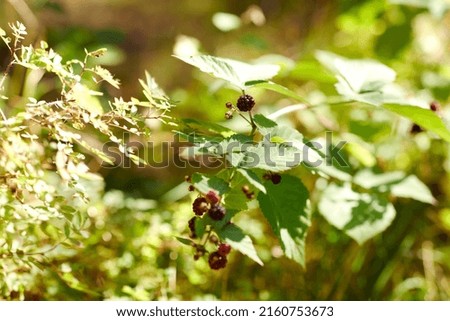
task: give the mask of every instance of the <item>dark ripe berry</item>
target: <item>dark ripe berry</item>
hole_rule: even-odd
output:
[[[431,111],[436,112],[440,110],[440,106],[438,102],[434,101],[430,104],[429,108],[430,106],[430,110],[433,110]]]
[[[208,212],[209,215],[212,219],[217,220],[221,220],[225,216],[226,212],[225,208],[217,204],[213,204],[215,205],[212,205]]]
[[[197,237],[196,233],[195,226],[196,217],[195,216],[191,218],[188,222],[188,226],[191,233],[190,232],[190,236],[191,238],[195,238]]]
[[[189,185],[188,190],[191,192],[195,190],[195,187],[193,185]]]
[[[229,111],[225,113],[225,118],[228,119],[232,119],[233,117],[233,113],[230,111]]]
[[[226,108],[230,109],[233,108],[233,104],[231,102],[227,102],[226,104]]]
[[[225,243],[221,243],[218,248],[217,252],[221,255],[223,256],[227,256],[230,252],[231,251],[231,247],[230,245]]]
[[[207,198],[201,197],[195,199],[192,205],[193,212],[198,216],[200,216],[204,214],[208,209],[208,203],[206,199]]]
[[[281,176],[278,174],[272,174],[271,179],[272,183],[276,185],[277,183],[278,185],[281,181]]]
[[[216,192],[211,190],[205,196],[206,200],[210,203],[212,204],[216,204],[220,202],[221,198],[220,197]]]
[[[271,180],[273,184],[279,184],[281,181],[281,177],[280,175],[276,173],[267,172],[263,175],[263,179],[267,180]]]
[[[414,123],[410,130],[410,133],[413,134],[417,134],[423,131],[423,130],[419,125]]]
[[[227,263],[227,259],[226,257],[221,255],[217,252],[212,252],[209,256],[208,261],[210,268],[214,270],[217,270],[225,267]]]
[[[237,101],[237,106],[240,111],[249,111],[254,107],[255,103],[255,101],[253,97],[249,95],[245,94],[240,96]]]
[[[215,235],[211,235],[209,239],[210,242],[214,244],[218,244],[219,240],[217,236]]]

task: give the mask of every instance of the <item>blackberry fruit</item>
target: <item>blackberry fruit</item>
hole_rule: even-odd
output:
[[[237,101],[237,106],[240,111],[249,111],[254,107],[255,103],[255,101],[253,97],[249,95],[245,94],[240,96]]]
[[[272,183],[276,185],[280,183],[281,181],[281,176],[278,174],[272,174],[271,179]]]
[[[205,197],[199,197],[195,199],[192,205],[193,212],[198,216],[202,216],[207,210],[208,212],[208,203]]]
[[[227,256],[230,252],[231,251],[231,247],[230,245],[225,243],[221,243],[218,248],[217,252],[221,255],[223,256]]]
[[[216,192],[211,190],[205,196],[206,200],[211,204],[216,204],[220,202],[220,197]]]
[[[189,185],[188,190],[191,192],[195,190],[195,187],[193,185]]]
[[[263,175],[263,179],[267,180],[271,180],[273,184],[277,185],[278,184],[281,182],[281,175],[277,174],[278,173],[267,172]]]
[[[191,238],[195,238],[197,237],[195,229],[195,224],[196,218],[195,216],[191,218],[188,222],[188,226],[191,233],[190,232],[190,236]]]
[[[226,209],[223,207],[217,204],[215,204],[211,206],[211,207],[208,211],[209,216],[213,219],[216,220],[222,220],[226,213]]]
[[[208,261],[210,268],[214,270],[217,270],[225,267],[227,263],[227,259],[226,257],[221,255],[217,252],[212,252],[209,256]]]

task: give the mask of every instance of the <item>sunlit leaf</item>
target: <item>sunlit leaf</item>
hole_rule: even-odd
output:
[[[247,256],[257,263],[263,266],[263,263],[257,254],[252,241],[250,237],[243,232],[239,227],[234,224],[227,224],[221,229],[217,231],[218,236],[231,246],[232,248],[237,250],[243,254]]]
[[[436,200],[431,193],[428,187],[414,175],[411,175],[389,187],[392,195],[399,197],[415,199],[416,200],[424,203],[435,204]]]
[[[318,205],[320,213],[324,216],[329,223],[339,229],[342,230],[360,244],[364,243],[369,239],[382,232],[391,224],[395,217],[396,213],[394,206],[380,195],[373,193],[358,193],[352,190],[349,185],[339,186],[332,182],[324,191]]]
[[[406,117],[423,128],[427,129],[435,133],[448,142],[450,142],[450,133],[449,129],[438,115],[431,110],[415,106],[407,105],[396,104],[386,103],[383,107],[399,115]]]
[[[285,254],[289,258],[305,266],[305,241],[308,227],[310,226],[310,216],[307,203],[309,195],[308,191],[299,178],[288,175],[282,175],[281,183],[276,185],[269,181],[265,183],[267,194],[259,193],[258,198],[262,212],[267,219],[273,230],[278,237]]]
[[[243,175],[251,185],[252,185],[259,190],[264,193],[266,193],[266,189],[265,187],[257,175],[252,171],[248,169],[238,168],[237,171]]]
[[[271,81],[249,81],[244,84],[248,87],[261,88],[273,91],[283,95],[290,98],[303,102],[307,102],[306,99],[299,95],[293,91],[281,85],[275,83]]]
[[[339,84],[347,84],[351,90],[356,93],[372,92],[380,89],[385,85],[393,82],[396,77],[395,71],[375,60],[363,59],[348,59],[329,52],[319,51],[316,54],[317,59],[324,65],[338,76]]]
[[[196,67],[202,71],[216,78],[222,79],[243,90],[246,88],[246,83],[251,81],[264,80],[270,79],[276,75],[280,68],[278,65],[265,64],[253,65],[230,59],[217,57],[206,55],[200,55],[196,56],[184,57],[174,56],[177,58]]]
[[[222,195],[228,191],[229,187],[228,183],[221,179],[217,177],[208,177],[204,175],[202,175],[198,173],[194,173],[191,178],[192,184],[194,185],[196,189],[200,191],[201,193],[206,194],[210,191],[215,191]]]

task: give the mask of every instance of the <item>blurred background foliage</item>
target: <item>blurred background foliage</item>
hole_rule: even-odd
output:
[[[5,299],[47,300],[126,299],[138,300],[199,299],[250,300],[450,300],[450,233],[449,184],[450,156],[448,144],[426,132],[410,134],[411,123],[384,110],[345,105],[298,111],[279,120],[297,128],[308,138],[325,137],[326,130],[333,130],[336,139],[343,139],[354,143],[345,151],[349,162],[356,168],[376,166],[382,170],[401,170],[415,174],[429,186],[438,202],[437,206],[427,206],[412,200],[394,200],[398,215],[388,230],[361,246],[326,223],[322,217],[314,213],[307,241],[307,270],[285,258],[269,227],[260,215],[249,215],[238,219],[252,237],[266,266],[262,267],[239,254],[233,253],[226,269],[219,272],[210,270],[205,260],[193,261],[192,249],[177,242],[174,236],[187,234],[187,222],[191,215],[192,196],[188,194],[182,177],[195,169],[146,167],[142,168],[90,168],[104,177],[104,186],[92,189],[91,202],[86,211],[86,230],[78,247],[68,248],[61,246],[43,255],[44,266],[26,271],[10,271],[2,282],[14,291],[2,293]],[[399,83],[416,95],[441,104],[443,114],[448,113],[450,85],[450,3],[445,0],[390,1],[384,0],[259,0],[201,1],[179,0],[156,1],[92,0],[5,0],[0,3],[0,27],[7,29],[7,22],[21,21],[27,26],[31,43],[44,40],[67,60],[84,57],[84,49],[108,48],[108,54],[98,60],[123,83],[120,89],[108,88],[105,94],[122,96],[126,99],[140,94],[138,79],[148,70],[177,104],[170,115],[175,119],[185,117],[224,121],[224,103],[238,98],[236,93],[217,84],[171,56],[176,51],[200,52],[247,61],[257,60],[279,63],[283,68],[276,81],[315,102],[334,94],[333,82],[314,59],[313,54],[317,49],[329,50],[350,58],[374,58],[397,70]],[[293,102],[276,94],[255,90],[250,93],[255,96],[260,113],[270,113]],[[167,157],[157,147],[172,139],[171,126],[149,122],[155,158]],[[38,100],[55,95],[54,83],[45,79],[29,90]],[[20,95],[24,74],[14,69],[8,87],[8,96]],[[323,188],[322,180],[299,169],[298,173],[314,197],[314,190]],[[0,61],[4,70],[8,52],[4,45],[0,49]]]

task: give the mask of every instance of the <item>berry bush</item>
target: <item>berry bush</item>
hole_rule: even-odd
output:
[[[0,28],[1,49],[0,111],[0,297],[10,300],[151,300],[212,299],[257,300],[416,299],[447,300],[450,296],[447,277],[450,270],[448,242],[450,228],[449,193],[449,93],[448,20],[443,19],[450,7],[392,1],[365,0],[355,5],[356,1],[342,1],[339,14],[305,40],[304,46],[289,43],[287,48],[266,46],[262,39],[278,44],[281,40],[268,33],[258,36],[259,27],[247,12],[236,19],[242,23],[235,31],[222,29],[216,15],[212,23],[227,37],[210,56],[201,51],[200,42],[186,36],[177,37],[169,68],[160,68],[172,78],[167,95],[149,73],[140,71],[140,93],[132,94],[127,80],[122,84],[103,64],[120,52],[118,47],[87,49],[75,42],[83,32],[49,33],[49,39],[60,37],[61,45],[27,36],[29,31],[20,21]],[[126,75],[141,66],[134,62],[126,65]],[[158,158],[171,161],[169,165],[159,165]],[[295,28],[286,30],[286,37],[292,37]],[[109,39],[113,33],[105,32],[97,34]],[[170,146],[161,152],[159,146]]]

